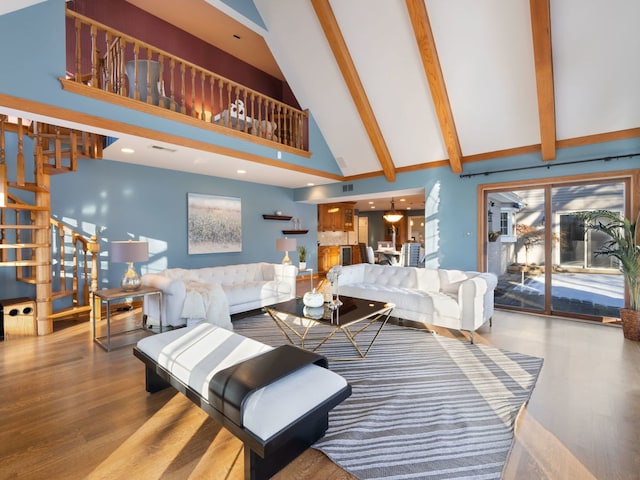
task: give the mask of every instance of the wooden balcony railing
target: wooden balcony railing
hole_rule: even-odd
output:
[[[73,52],[73,58],[67,58],[67,73],[69,78],[110,92],[183,114],[198,119],[297,149],[308,151],[308,112],[299,110],[171,54],[72,11],[67,9],[67,52]]]

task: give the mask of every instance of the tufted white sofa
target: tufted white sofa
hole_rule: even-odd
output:
[[[494,290],[498,281],[494,274],[469,271],[407,267],[362,263],[343,267],[338,281],[340,294],[372,300],[396,303],[392,316],[452,329],[468,331],[473,344],[473,332],[486,322],[491,320],[494,310]]]
[[[164,325],[179,326],[202,320],[231,329],[230,314],[245,312],[294,298],[296,293],[296,278],[298,270],[296,266],[261,262],[255,263],[191,269],[174,268],[155,273],[142,275],[142,284],[159,288],[163,291],[162,317]],[[158,303],[151,299],[144,305],[148,324],[157,324],[159,315]]]

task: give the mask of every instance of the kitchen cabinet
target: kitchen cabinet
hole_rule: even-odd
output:
[[[337,203],[333,204],[322,204],[318,206],[318,231],[354,231],[355,218],[354,203]]]
[[[318,270],[320,274],[326,274],[332,266],[340,264],[340,246],[318,246]]]

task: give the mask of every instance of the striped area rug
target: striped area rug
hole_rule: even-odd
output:
[[[420,330],[386,324],[366,359],[350,361],[330,361],[330,368],[344,376],[352,386],[353,394],[330,413],[329,431],[314,447],[323,452],[338,465],[360,479],[500,479],[513,442],[514,426],[517,415],[530,396],[543,363],[542,359],[480,345],[473,345]],[[269,316],[260,315],[233,321],[236,332],[275,346],[286,341]],[[344,337],[338,335],[329,345],[324,345],[319,352],[330,358],[354,355],[353,348]],[[358,341],[366,344],[366,330]]]

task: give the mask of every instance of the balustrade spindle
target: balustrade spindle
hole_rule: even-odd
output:
[[[75,70],[74,75],[76,82],[81,82],[82,53],[81,46],[81,32],[82,24],[80,19],[76,19],[75,23],[76,45],[75,54],[76,52],[76,66]]]
[[[170,76],[171,74],[170,82],[170,90],[171,108],[172,112],[176,110],[176,104],[174,84],[175,62],[175,58],[171,58],[170,63]],[[185,109],[184,108],[184,100],[182,99],[180,100],[181,110]]]

